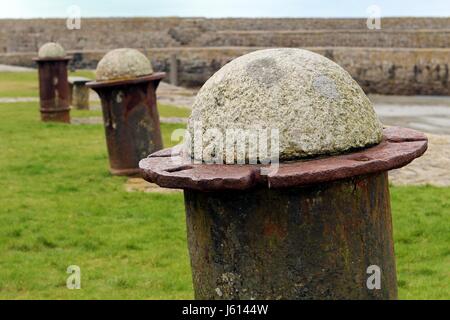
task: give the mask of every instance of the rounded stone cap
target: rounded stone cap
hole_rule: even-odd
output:
[[[306,50],[289,48],[256,51],[233,60],[218,71],[206,82],[197,95],[188,124],[188,130],[191,140],[185,147],[188,154],[193,158],[205,161],[218,135],[207,134],[208,129],[212,129],[226,137],[228,130],[234,130],[240,135],[248,138],[248,130],[255,132],[266,132],[267,146],[271,146],[271,133],[278,131],[279,160],[292,160],[323,155],[331,155],[376,144],[382,141],[382,126],[374,111],[372,104],[359,86],[345,70],[327,58]],[[197,132],[202,132],[203,159],[198,159],[198,153],[194,152],[195,141]],[[226,143],[223,143],[223,159],[227,161]],[[258,154],[260,159],[270,159],[265,150],[264,154]],[[246,149],[255,148],[246,139]],[[237,159],[236,147],[233,159]],[[249,159],[247,150],[245,160]]]
[[[96,72],[96,80],[101,81],[122,80],[135,78],[152,74],[153,70],[150,62],[145,55],[136,49],[123,48],[121,49],[116,49],[109,52],[102,58],[98,64]]]
[[[40,47],[39,51],[38,52],[38,58],[42,59],[55,58],[63,58],[67,55],[66,54],[64,49],[59,43],[49,42]]]

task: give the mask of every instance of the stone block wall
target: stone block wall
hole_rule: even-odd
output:
[[[343,47],[308,47],[307,49],[323,55],[334,61],[348,71],[367,93],[417,95],[423,94],[430,95],[450,95],[449,74],[449,65],[450,49],[434,49],[370,48],[354,48],[350,49]],[[179,63],[179,82],[184,85],[200,86],[211,76],[226,63],[239,56],[261,48],[249,47],[239,48],[211,48],[205,49],[193,48],[178,50],[170,50],[164,49],[150,50],[146,52],[151,59],[155,68],[169,72],[169,57],[172,52],[176,52]]]
[[[331,47],[308,47],[307,49],[326,56],[346,69],[367,93],[417,95],[415,94],[438,95],[450,95],[449,74],[449,65],[450,49],[361,48]],[[256,47],[216,47],[214,48],[155,48],[142,50],[151,60],[155,70],[170,72],[169,56],[175,52],[179,65],[179,84],[186,86],[200,86],[222,66],[233,59],[249,52],[264,48]],[[69,52],[74,58],[71,63],[71,68],[95,68],[98,62],[107,51],[100,51],[79,51]],[[34,53],[0,55],[0,63],[29,66],[33,66],[32,58]]]
[[[450,30],[379,30],[375,31],[369,30],[312,30],[290,31],[222,31],[211,33],[205,33],[196,38],[191,41],[191,46],[199,47],[218,46],[259,46],[282,47],[331,46],[366,47],[394,47],[417,48],[446,48],[450,47]]]
[[[284,46],[289,47],[308,46],[397,47],[449,47],[450,18],[386,18],[382,20],[382,30],[367,30],[365,19],[216,19],[194,18],[122,18],[100,19],[82,19],[81,30],[67,30],[65,19],[0,20],[0,52],[27,52],[36,51],[43,44],[49,41],[57,41],[69,50],[84,50],[111,49],[121,47],[150,48],[193,46]]]
[[[155,69],[168,72],[170,54],[177,53],[179,83],[188,86],[200,86],[216,71],[227,62],[243,54],[260,48],[275,47],[296,47],[309,48],[332,59],[346,69],[360,84],[366,92],[388,94],[449,94],[448,73],[450,62],[450,18],[382,18],[382,30],[367,30],[365,19],[216,19],[194,18],[113,18],[109,19],[82,19],[82,30],[67,30],[63,19],[0,20],[0,63],[33,66],[31,59],[42,44],[49,41],[58,41],[73,55],[72,68],[95,68],[97,63],[108,50],[123,47],[137,48],[147,53],[151,59]]]

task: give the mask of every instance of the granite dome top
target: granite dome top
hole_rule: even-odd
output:
[[[146,56],[138,50],[134,49],[123,48],[121,49],[116,49],[109,52],[102,58],[98,64],[96,72],[96,80],[99,81],[118,80],[122,80],[134,78],[149,75],[153,73],[153,70],[150,62]]]
[[[195,139],[195,125],[200,126],[203,133],[208,129],[217,129],[225,135],[226,129],[249,129],[267,130],[279,129],[279,160],[292,160],[321,155],[337,154],[356,148],[360,148],[379,143],[382,139],[382,126],[369,100],[360,87],[343,68],[325,57],[306,50],[290,48],[257,50],[238,58],[225,65],[206,82],[197,95],[188,124],[188,131]],[[203,136],[202,144],[205,151],[213,142],[215,137]],[[186,145],[188,153],[194,158],[193,145]],[[250,150],[247,141],[246,150]]]
[[[38,57],[43,59],[48,58],[64,58],[66,54],[64,49],[60,44],[52,42],[49,42],[40,47],[39,51],[38,52]]]

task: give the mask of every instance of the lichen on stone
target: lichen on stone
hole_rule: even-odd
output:
[[[360,148],[379,143],[382,138],[382,126],[369,100],[360,87],[343,68],[325,57],[306,50],[289,48],[256,51],[233,60],[218,71],[206,82],[197,95],[188,124],[188,131],[191,138],[196,139],[194,129],[195,124],[200,124],[203,133],[210,129],[219,130],[225,136],[226,129],[259,130],[269,130],[277,129],[279,133],[279,160],[292,160],[315,156],[337,154],[356,148]],[[207,135],[202,140],[203,149],[208,149],[214,138]],[[194,142],[185,145],[192,158],[198,158],[193,151]],[[246,150],[250,150],[253,146],[246,144]],[[269,135],[266,143],[270,146]]]
[[[135,49],[123,48],[119,49],[116,49],[109,52],[102,58],[98,64],[96,72],[96,81],[121,80],[129,79],[149,75],[153,73],[153,70],[150,62],[144,54]]]
[[[40,47],[39,51],[38,52],[38,57],[43,59],[48,58],[61,58],[65,57],[66,54],[64,49],[60,44],[52,42],[49,42]]]

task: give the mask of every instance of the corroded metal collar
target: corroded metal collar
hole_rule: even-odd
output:
[[[427,148],[428,141],[426,136],[422,133],[411,129],[395,127],[390,127],[383,130],[384,136],[383,141],[378,145],[351,153],[329,157],[280,163],[276,173],[261,176],[261,168],[268,167],[263,165],[192,164],[192,160],[178,155],[172,158],[172,149],[167,149],[154,153],[147,158],[140,161],[139,166],[145,179],[166,188],[189,189],[204,191],[233,190],[242,190],[264,185],[269,188],[295,187],[333,181],[360,175],[386,171],[404,166],[423,154]]]
[[[45,62],[62,61],[68,61],[72,60],[73,57],[71,56],[67,56],[63,57],[54,57],[40,58],[38,57],[32,58],[32,60],[39,63],[40,62]]]
[[[76,76],[72,77],[68,77],[68,82],[72,84],[81,84],[83,85],[87,83],[92,81],[92,79],[87,78],[83,77],[79,77]]]
[[[98,88],[113,86],[117,86],[135,84],[139,83],[146,82],[163,79],[165,77],[166,73],[162,72],[157,72],[150,75],[139,77],[128,79],[115,80],[105,81],[94,81],[86,83],[86,87],[87,86],[93,89]]]

